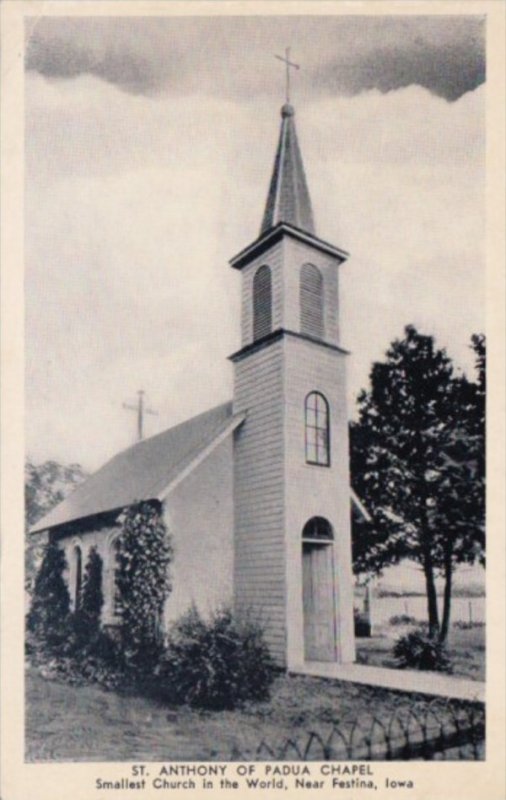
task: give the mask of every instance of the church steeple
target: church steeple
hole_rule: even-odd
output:
[[[256,609],[266,621],[265,638],[278,664],[297,671],[305,662],[353,662],[354,655],[349,478],[345,372],[346,352],[340,345],[339,318],[339,271],[348,254],[315,235],[312,209],[295,129],[293,107],[287,102],[281,109],[281,132],[260,235],[229,262],[241,273],[241,348],[230,356],[234,366],[234,412],[245,417],[234,439],[234,607]],[[285,65],[293,67],[287,51]]]
[[[315,231],[312,207],[296,132],[294,117],[295,113],[293,106],[287,103],[281,109],[282,123],[277,151],[264,214],[260,232],[260,236],[281,223],[285,223],[315,236]]]

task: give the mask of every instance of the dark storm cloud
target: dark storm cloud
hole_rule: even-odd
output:
[[[109,51],[99,54],[76,43],[56,40],[48,53],[43,41],[36,38],[31,43],[27,59],[27,68],[37,71],[49,78],[72,78],[86,73],[95,75],[110,83],[117,84],[134,93],[143,93],[152,85],[156,85],[157,79],[148,60],[135,53]]]
[[[323,65],[318,75],[318,80],[327,90],[352,95],[368,90],[375,89],[384,93],[411,85],[420,85],[437,95],[453,102],[467,92],[473,90],[485,81],[485,53],[483,20],[469,17],[463,26],[445,18],[439,20],[439,32],[432,21],[430,28],[440,36],[433,36],[420,19],[425,32],[416,34],[416,25],[407,24],[404,29],[404,36],[398,36],[398,42],[385,46],[381,43],[383,37],[378,35],[378,45],[359,55],[349,63],[342,57],[327,65]]]
[[[279,90],[279,75],[272,63],[272,53],[281,51],[288,41],[303,63],[303,69],[297,76],[299,89],[314,94],[354,94],[373,89],[386,92],[411,85],[420,85],[451,102],[485,81],[484,19],[476,16],[442,17],[273,17],[92,19],[40,18],[27,31],[26,67],[50,79],[70,79],[85,74],[93,75],[130,93],[149,94],[160,92],[205,92],[237,99]]]
[[[140,37],[137,44],[133,35],[134,29],[131,23],[117,20],[112,24],[110,20],[94,19],[73,20],[72,19],[40,19],[28,33],[26,52],[26,69],[38,72],[50,79],[70,79],[86,74],[93,75],[126,91],[136,94],[147,94],[160,88],[166,83],[170,70],[164,55],[156,45],[156,36],[153,36],[153,48],[149,48],[149,37]]]

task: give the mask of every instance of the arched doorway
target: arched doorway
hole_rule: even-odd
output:
[[[332,527],[328,521],[321,517],[313,517],[305,525],[302,532],[302,572],[304,628],[304,652],[306,661],[336,661],[336,630],[334,584],[333,542],[334,538]]]

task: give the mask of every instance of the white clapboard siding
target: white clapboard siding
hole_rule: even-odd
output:
[[[268,315],[272,332],[283,328],[288,334],[262,342],[258,349],[250,348],[234,359],[235,380],[234,411],[246,413],[245,423],[234,433],[234,507],[235,511],[234,588],[236,605],[256,610],[265,624],[267,641],[278,664],[283,667],[304,660],[303,633],[302,528],[309,518],[319,514],[329,519],[337,538],[331,547],[336,556],[336,608],[344,608],[344,616],[352,619],[349,517],[348,449],[344,355],[340,350],[319,344],[338,345],[338,276],[340,259],[325,253],[321,249],[286,236],[242,268],[242,347],[246,347],[268,334]],[[326,470],[305,463],[304,411],[305,398],[310,391],[321,391],[331,407],[330,424],[331,464]],[[345,660],[352,660],[351,632],[344,622],[340,627],[336,649]],[[266,265],[270,270],[271,308],[267,309],[269,291],[254,296],[255,275]],[[311,630],[317,640],[323,630],[315,612]],[[333,613],[326,606],[322,626],[333,625]],[[318,610],[321,597],[316,593],[305,599]],[[263,322],[254,328],[254,309]],[[315,554],[315,569],[320,566]]]
[[[234,488],[235,494],[235,597],[237,606],[252,607],[266,624],[266,638],[274,657],[283,665],[285,657],[284,518],[283,373],[282,342],[274,342],[235,364],[235,409],[247,411],[247,419],[235,436]]]

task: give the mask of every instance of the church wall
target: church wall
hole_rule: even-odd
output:
[[[235,603],[237,607],[251,608],[258,611],[266,628],[266,639],[273,655],[282,666],[285,662],[285,586],[284,545],[284,456],[283,431],[283,342],[278,340],[235,364],[234,411],[247,411],[247,419],[235,432],[234,485],[235,509]]]
[[[272,278],[272,330],[278,329],[282,325],[283,279],[282,265],[283,245],[280,241],[267,254],[263,254],[255,259],[242,270],[242,295],[241,302],[242,348],[253,341],[253,277],[259,267],[265,264],[270,267]]]
[[[229,436],[210,453],[168,496],[164,504],[164,513],[167,525],[172,536],[174,556],[171,572],[173,588],[165,608],[165,620],[167,624],[185,612],[193,601],[204,614],[225,603],[231,603],[233,598],[233,457],[232,436]]]
[[[231,603],[233,599],[233,447],[232,436],[229,436],[210,453],[169,495],[164,505],[164,516],[173,538],[174,558],[171,570],[173,589],[167,603],[165,618],[167,623],[186,611],[193,601],[205,613],[224,603]],[[81,549],[83,575],[91,547],[95,546],[103,561],[103,583],[104,605],[102,611],[102,623],[106,625],[118,624],[119,620],[113,613],[115,559],[112,544],[122,527],[118,524],[63,535],[57,542],[64,551],[67,563],[64,578],[69,588],[72,609],[75,603],[76,564],[74,548],[78,545]]]
[[[113,586],[115,566],[111,547],[111,543],[121,530],[120,525],[112,525],[105,527],[81,531],[70,535],[59,540],[58,544],[64,550],[67,564],[67,568],[64,573],[64,578],[69,589],[71,601],[71,608],[74,609],[75,601],[76,564],[74,554],[74,547],[80,546],[82,554],[82,564],[83,576],[91,547],[95,547],[103,562],[103,589],[104,603],[101,617],[103,625],[112,624],[118,621],[114,615],[112,599],[113,595]]]
[[[287,337],[284,341],[285,355],[285,378],[284,383],[286,407],[285,439],[286,489],[286,543],[287,555],[286,572],[288,616],[288,666],[301,665],[304,661],[302,585],[302,528],[312,516],[322,516],[329,520],[334,530],[334,562],[336,595],[335,599],[337,626],[337,658],[342,662],[354,661],[353,604],[351,554],[348,435],[345,376],[345,355],[304,340]],[[305,398],[311,390],[320,391],[327,398],[330,408],[330,467],[307,464],[305,458]]]

